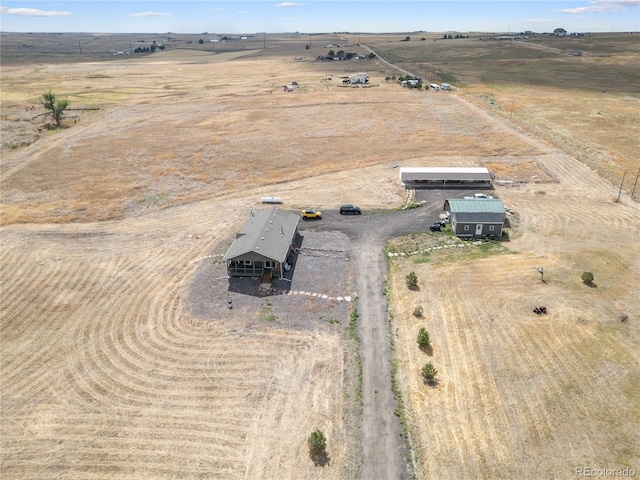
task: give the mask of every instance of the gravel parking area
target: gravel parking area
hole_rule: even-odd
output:
[[[289,328],[305,329],[328,328],[337,323],[346,324],[349,303],[354,294],[352,265],[349,258],[350,240],[345,234],[335,231],[320,232],[310,231],[301,231],[298,240],[300,250],[295,259],[294,268],[285,274],[285,279],[275,280],[269,292],[260,291],[259,278],[249,277],[227,279],[225,265],[219,257],[209,258],[201,262],[188,291],[186,307],[193,316],[202,320],[240,322],[247,326],[274,323]]]

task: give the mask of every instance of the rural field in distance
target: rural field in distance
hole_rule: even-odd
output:
[[[406,254],[388,258],[387,292],[389,321],[378,328],[388,330],[405,466],[398,478],[574,478],[578,467],[640,470],[640,382],[639,359],[640,210],[635,189],[640,131],[640,45],[635,34],[597,34],[573,38],[534,37],[524,42],[482,40],[483,34],[445,41],[440,34],[253,36],[242,42],[210,43],[205,35],[1,34],[1,161],[0,472],[3,478],[324,478],[362,478],[367,462],[360,427],[369,393],[361,391],[359,350],[366,354],[367,338],[352,339],[349,313],[358,303],[354,240],[332,228],[332,217],[299,228],[311,246],[324,242],[339,253],[315,286],[310,275],[304,290],[352,300],[339,302],[310,295],[251,296],[230,292],[220,259],[263,196],[280,196],[286,209],[316,208],[334,213],[343,202],[361,206],[365,214],[396,215],[406,198],[395,166],[486,166],[497,175],[494,194],[513,212],[508,241],[469,248],[428,250],[432,246],[454,241],[448,234],[420,233],[389,239],[385,251]],[[49,90],[71,102],[61,129],[46,129],[40,96]],[[329,461],[319,466],[309,459],[307,437],[317,427],[327,435]],[[452,92],[402,88],[397,81],[407,71],[431,83],[451,83]],[[317,61],[331,49],[366,54],[359,61]],[[371,88],[344,88],[341,77],[367,71]],[[420,367],[430,360],[439,371],[437,383],[428,386],[420,379]],[[112,55],[155,42],[168,48],[150,55]],[[421,326],[429,331],[433,348],[421,352],[415,340]],[[441,190],[424,193],[434,204],[461,193]],[[416,272],[419,289],[407,290],[405,276]],[[580,281],[584,270],[596,275],[591,287]],[[546,304],[550,314],[537,317],[531,309]],[[282,89],[296,81],[293,93]],[[544,284],[536,268],[544,267]]]

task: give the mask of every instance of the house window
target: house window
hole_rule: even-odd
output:
[[[468,231],[470,228],[470,226],[468,225],[464,225],[464,231]]]
[[[489,231],[494,231],[494,225],[490,225],[489,227]]]
[[[276,262],[274,261],[264,261],[263,264],[264,268],[275,268],[276,266]]]

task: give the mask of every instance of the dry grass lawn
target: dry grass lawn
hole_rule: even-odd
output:
[[[396,346],[400,384],[404,387],[410,437],[415,446],[418,478],[574,478],[576,466],[640,469],[640,390],[638,313],[640,306],[636,289],[640,283],[639,211],[635,202],[612,203],[616,189],[599,181],[595,174],[574,160],[572,165],[546,158],[543,165],[557,180],[544,184],[534,181],[517,187],[497,188],[497,193],[516,213],[510,241],[492,248],[488,246],[443,250],[391,262],[395,323],[399,331]],[[424,385],[419,369],[431,360],[439,372],[437,386]],[[395,251],[416,251],[416,245],[428,245],[429,239],[412,238],[393,241]],[[433,346],[432,352],[422,352],[415,341],[421,326],[429,331]],[[420,291],[409,291],[404,278],[413,269],[419,278]],[[585,286],[580,278],[583,271],[593,271],[596,286]],[[537,317],[531,310],[539,305],[547,306],[549,314]],[[424,319],[414,316],[416,306],[424,307]],[[545,284],[535,268],[543,267]]]
[[[628,196],[614,204],[617,189],[587,168],[541,142],[533,141],[468,103],[477,92],[433,95],[384,82],[387,69],[374,62],[315,63],[320,47],[305,61],[304,41],[282,41],[282,54],[260,52],[257,39],[246,51],[222,52],[171,49],[153,56],[89,61],[43,61],[2,64],[1,248],[2,269],[0,440],[3,478],[266,478],[356,478],[361,464],[353,348],[346,335],[324,329],[297,330],[260,321],[260,300],[248,318],[226,310],[208,321],[192,317],[184,303],[199,262],[227,244],[263,195],[282,196],[285,208],[334,208],[349,201],[365,208],[397,208],[405,198],[392,165],[488,165],[518,186],[497,188],[497,195],[518,213],[507,254],[476,258],[434,254],[429,263],[393,262],[392,269],[395,320],[400,331],[396,347],[418,478],[459,478],[572,477],[573,466],[631,466],[640,471],[638,347],[639,208]],[[64,129],[45,130],[37,98],[50,89],[72,101]],[[441,374],[436,388],[422,386],[416,373],[428,357],[416,349],[417,327],[426,325],[434,342],[433,360]],[[317,427],[327,434],[330,463],[316,467],[307,456],[306,437]],[[341,75],[368,70],[374,89],[341,88]],[[560,114],[527,107],[528,116],[573,128]],[[407,269],[415,269],[422,283],[420,292],[407,292],[402,283]],[[583,270],[593,270],[597,288],[582,286],[579,277]],[[428,318],[419,322],[411,315],[416,304],[424,306]],[[539,318],[530,311],[537,304],[546,304],[551,314]],[[607,140],[588,134],[580,148]],[[281,88],[295,79],[300,85],[290,94]],[[535,266],[544,266],[547,284],[541,284]]]

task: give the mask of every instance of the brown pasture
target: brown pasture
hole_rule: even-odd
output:
[[[184,305],[201,261],[224,249],[262,195],[281,195],[287,207],[334,208],[342,202],[387,209],[397,208],[405,198],[392,165],[489,165],[514,186],[496,186],[496,193],[515,213],[510,240],[498,254],[468,249],[390,262],[390,275],[398,382],[402,393],[417,478],[573,478],[575,466],[640,468],[637,286],[640,279],[640,208],[625,192],[617,203],[616,174],[631,168],[638,95],[564,86],[514,85],[465,77],[453,93],[405,90],[385,80],[390,68],[376,62],[315,62],[327,43],[355,41],[337,36],[305,38],[255,37],[242,47],[187,44],[186,36],[154,56],[113,56],[99,38],[54,38],[69,48],[85,45],[83,53],[50,52],[52,37],[2,37],[1,255],[2,269],[0,440],[3,478],[356,478],[361,463],[353,347],[343,330],[311,325],[306,330],[261,320],[259,302],[249,314],[224,311],[209,319],[195,318]],[[45,129],[38,97],[47,90],[69,98],[72,107],[62,130]],[[330,462],[321,468],[310,461],[304,441],[316,427],[327,433]],[[341,88],[340,76],[367,70],[374,88]],[[441,373],[434,387],[419,383],[419,368],[431,359]],[[429,329],[434,345],[431,358],[417,349],[415,338],[420,325]],[[410,269],[419,274],[420,291],[407,291],[403,278]],[[384,37],[360,39],[384,55]],[[583,286],[579,276],[587,269],[594,272],[596,287]],[[530,311],[537,304],[546,304],[551,314],[540,318]],[[126,49],[128,38],[108,38],[116,50]],[[537,104],[546,91],[554,112]],[[430,64],[415,55],[401,66]],[[424,320],[411,315],[416,305],[424,306]],[[602,135],[617,125],[626,127],[620,135]],[[289,94],[281,88],[295,80],[300,84]],[[546,284],[541,283],[535,266],[544,266]],[[562,107],[579,110],[575,116],[561,115]],[[561,150],[556,146],[570,136],[572,144]],[[213,278],[209,288],[224,288]]]

